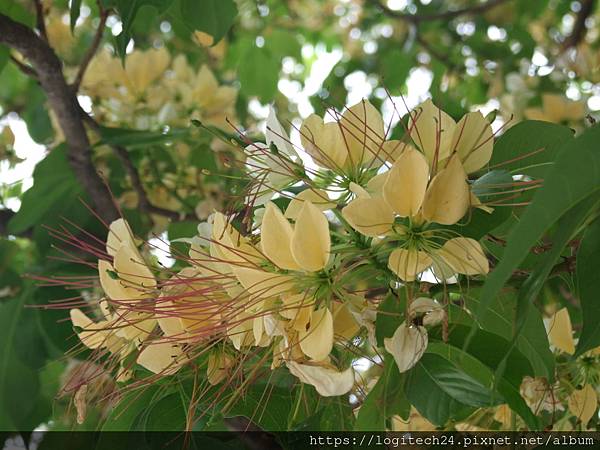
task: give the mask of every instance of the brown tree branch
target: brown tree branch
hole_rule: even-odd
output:
[[[103,8],[100,2],[98,2],[98,6],[100,9],[100,21],[93,40],[90,47],[84,56],[80,65],[76,76],[72,86],[75,92],[78,90],[89,64],[96,53],[102,40],[109,12]]]
[[[35,7],[36,11],[36,25],[39,32],[44,41],[48,42],[48,38],[45,23],[45,16],[41,0],[34,0]]]
[[[38,79],[47,97],[49,105],[55,114],[65,137],[68,147],[68,159],[77,177],[93,201],[96,211],[103,220],[109,222],[118,218],[119,214],[108,189],[104,182],[97,172],[92,161],[92,150],[79,111],[79,106],[75,94],[66,83],[62,70],[61,62],[46,41],[35,34],[33,30],[22,24],[14,21],[5,15],[0,14],[0,42],[21,53],[30,63],[38,75]]]
[[[432,14],[409,14],[398,11],[392,10],[378,0],[369,0],[372,4],[381,10],[385,14],[391,17],[415,24],[417,23],[441,20],[450,20],[460,16],[467,15],[471,16],[481,14],[509,1],[515,1],[513,0],[488,0],[487,2],[455,10],[450,10]]]
[[[587,30],[586,26],[586,22],[588,18],[594,11],[596,0],[581,0],[580,2],[581,8],[577,14],[571,34],[564,40],[561,46],[562,52],[572,47],[576,47],[584,38]]]

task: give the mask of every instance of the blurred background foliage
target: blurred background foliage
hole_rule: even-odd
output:
[[[0,13],[34,30],[49,43],[60,59],[65,79],[77,97],[90,142],[93,167],[101,173],[118,207],[138,234],[148,236],[155,245],[196,234],[196,225],[214,209],[235,208],[244,187],[235,152],[228,143],[239,131],[258,136],[271,103],[281,119],[297,127],[301,118],[368,97],[389,119],[396,107],[402,114],[429,96],[457,120],[466,111],[479,108],[493,120],[494,130],[506,130],[526,117],[565,124],[565,131],[524,129],[521,134],[551,142],[591,126],[600,116],[600,14],[596,0],[284,0],[99,0],[0,0]],[[61,251],[57,229],[81,239],[105,238],[106,230],[98,218],[111,219],[98,210],[92,194],[85,187],[64,141],[64,132],[32,65],[18,52],[0,44],[0,330],[0,429],[95,429],[107,413],[115,416],[122,428],[134,427],[149,403],[137,398],[128,403],[128,414],[117,414],[107,402],[89,403],[85,421],[78,423],[72,398],[64,393],[64,383],[85,356],[68,352],[77,343],[65,310],[42,308],[78,294],[61,286],[60,280],[91,276],[93,270]],[[143,414],[144,428],[181,428],[184,422],[185,389],[155,385],[166,393]],[[270,415],[261,418],[262,426],[273,430],[289,427],[290,397],[298,394],[283,383],[270,398]],[[538,301],[565,304],[576,323],[582,316],[572,303],[573,279],[555,276],[544,284]],[[293,422],[323,429],[341,429],[349,424],[328,423],[328,409],[341,407],[334,400],[320,400],[326,403],[313,417],[293,416]],[[252,416],[262,388],[255,389],[237,409],[238,414]],[[107,398],[102,393],[114,388],[108,378],[88,398]],[[536,267],[540,259],[533,253],[520,270]],[[490,241],[487,250],[499,257],[504,248]],[[375,427],[364,413],[359,426]],[[429,388],[423,384],[413,386],[414,392]],[[159,249],[153,257],[164,263]],[[592,247],[589,258],[600,256]]]

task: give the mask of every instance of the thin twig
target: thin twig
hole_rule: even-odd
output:
[[[107,19],[109,14],[108,11],[103,8],[100,2],[97,3],[100,9],[100,21],[91,45],[83,58],[72,86],[74,91],[77,92],[87,69],[90,63],[97,51],[101,42],[105,28]]]
[[[48,38],[45,23],[45,19],[44,15],[43,6],[40,0],[34,0],[35,7],[36,11],[36,25],[41,37],[48,43]]]
[[[580,9],[576,17],[571,33],[563,42],[561,46],[562,52],[572,47],[576,47],[584,38],[587,30],[586,23],[587,20],[594,11],[596,0],[580,0]]]
[[[37,72],[31,67],[25,64],[12,55],[10,55],[10,59],[17,67],[22,73],[29,77],[31,77],[37,79],[38,77]]]
[[[409,14],[393,10],[389,8],[378,0],[370,0],[368,1],[381,10],[385,14],[391,17],[406,21],[414,24],[422,22],[426,22],[442,20],[450,20],[460,16],[468,15],[471,16],[483,13],[511,0],[490,0],[487,2],[455,10],[450,10],[432,14]]]

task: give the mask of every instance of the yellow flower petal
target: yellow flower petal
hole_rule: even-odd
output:
[[[120,218],[112,222],[109,228],[109,232],[107,236],[106,249],[108,254],[114,257],[118,249],[123,245],[130,245],[135,248],[134,237],[130,227],[124,219]]]
[[[313,311],[307,328],[299,332],[299,345],[305,355],[316,361],[321,361],[327,358],[333,347],[334,334],[333,325],[333,318],[331,313],[327,306]]]
[[[388,261],[388,266],[398,277],[404,281],[414,281],[415,277],[426,269],[432,264],[432,260],[425,252],[414,250],[408,250],[400,248],[394,250],[390,255]]]
[[[344,141],[348,148],[348,156],[346,160],[346,166],[360,167],[367,165],[377,157],[385,161],[385,155],[381,149],[385,136],[384,123],[381,114],[369,101],[363,100],[349,108],[344,112],[340,121],[340,127],[344,137]]]
[[[98,260],[98,268],[100,284],[105,293],[111,300],[120,301],[129,300],[131,297],[131,293],[124,287],[113,266],[108,261],[102,260]]]
[[[386,202],[381,196],[369,198],[359,197],[350,202],[342,211],[343,216],[353,228],[365,235],[374,237],[384,235],[390,232],[394,221],[394,216],[393,212]]]
[[[210,385],[217,385],[227,377],[230,367],[232,367],[235,361],[232,357],[222,352],[213,352],[208,356],[207,371],[207,379]]]
[[[286,209],[285,213],[285,217],[289,219],[296,220],[301,209],[306,201],[310,202],[316,206],[319,210],[324,211],[334,208],[336,204],[330,200],[326,191],[319,189],[306,189],[293,198]]]
[[[319,394],[326,397],[343,395],[350,391],[354,385],[354,372],[351,367],[341,372],[332,368],[313,365],[303,364],[293,361],[287,361],[286,364],[291,374],[295,376],[302,382],[314,386]]]
[[[432,180],[426,192],[422,210],[423,216],[428,221],[446,225],[451,225],[459,221],[466,213],[470,204],[470,191],[466,179],[466,174],[458,157],[455,154],[449,161],[446,167],[439,172]]]
[[[73,326],[83,329],[77,333],[78,337],[85,346],[91,349],[95,349],[106,346],[106,342],[111,331],[106,329],[106,327],[110,327],[109,322],[103,321],[96,323],[93,321],[79,309],[70,309],[70,316]]]
[[[360,326],[351,312],[347,303],[342,303],[332,302],[333,327],[335,336],[347,340],[351,340],[356,334],[360,330]]]
[[[458,123],[455,132],[451,148],[457,152],[463,164],[464,170],[468,173],[474,172],[486,165],[489,161],[492,155],[493,145],[493,133],[491,125],[479,111],[466,114]]]
[[[383,195],[388,204],[396,213],[402,217],[413,216],[417,214],[423,202],[426,192],[429,175],[429,167],[423,154],[412,147],[407,147],[393,165],[383,187]]]
[[[411,302],[409,308],[409,313],[411,317],[414,316],[422,315],[423,319],[422,321],[424,325],[432,326],[441,322],[445,315],[444,307],[432,298],[420,297]]]
[[[313,113],[303,122],[300,130],[301,142],[303,147],[307,152],[320,166],[337,170],[341,169],[344,165],[348,155],[343,136],[340,129],[340,125],[336,122],[324,123],[322,119]]]
[[[292,236],[291,247],[292,255],[296,261],[304,270],[313,272],[318,271],[324,268],[328,261],[330,253],[330,242],[329,225],[326,217],[319,209],[310,202],[306,200],[297,218]]]
[[[381,157],[386,160],[393,163],[402,153],[407,146],[405,142],[398,140],[390,140],[384,142],[382,148]]]
[[[551,344],[562,351],[572,355],[575,353],[575,344],[573,338],[573,331],[569,314],[567,308],[562,308],[553,315],[548,322],[548,337]]]
[[[292,278],[287,276],[250,268],[234,267],[232,270],[235,275],[247,292],[252,295],[261,298],[268,298],[290,292],[293,288]]]
[[[155,277],[137,251],[129,245],[125,245],[120,247],[114,257],[114,268],[125,289],[130,295],[131,299],[147,297],[152,295],[152,291],[156,286],[156,281]]]
[[[391,338],[384,338],[384,344],[385,348],[394,358],[400,373],[407,371],[411,368],[419,361],[426,349],[428,344],[428,337],[426,329],[421,326],[407,326],[406,323],[402,323]]]
[[[290,270],[297,270],[300,268],[294,259],[291,252],[291,242],[293,229],[291,225],[274,203],[267,203],[261,226],[261,247],[264,254],[277,266],[283,269]]]
[[[178,371],[185,359],[180,345],[176,343],[166,341],[162,342],[151,343],[142,350],[138,356],[137,363],[155,374],[170,375]]]
[[[569,396],[568,401],[569,410],[586,428],[588,422],[589,422],[597,408],[598,404],[598,399],[597,394],[593,386],[589,384],[585,384],[582,389],[576,390]]]
[[[468,275],[487,274],[489,270],[489,263],[480,244],[475,239],[461,237],[448,240],[440,250],[436,254],[457,273]]]
[[[408,125],[410,136],[415,143],[424,153],[430,165],[435,161],[441,161],[450,156],[451,146],[452,141],[456,128],[456,124],[450,116],[433,104],[433,102],[429,99],[418,106],[411,112]]]

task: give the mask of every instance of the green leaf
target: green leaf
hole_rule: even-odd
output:
[[[597,181],[600,177],[600,154],[597,150],[597,143],[600,139],[600,126],[594,126],[575,139],[566,141],[562,147],[554,165],[545,177],[544,186],[536,192],[532,202],[524,212],[519,223],[514,227],[508,237],[508,242],[502,258],[498,265],[488,277],[484,285],[480,296],[482,300],[476,312],[476,316],[481,322],[488,313],[488,308],[511,276],[513,272],[525,258],[529,251],[550,227],[574,206],[589,196],[597,195],[600,185]]]
[[[223,416],[228,417],[243,416],[265,429],[271,431],[286,431],[287,425],[292,403],[292,399],[290,391],[286,389],[274,387],[270,385],[257,385],[248,389],[243,395]]]
[[[0,45],[0,74],[9,60],[10,53],[8,48],[4,45]]]
[[[214,40],[215,44],[223,38],[231,26],[237,14],[237,8],[234,0],[203,0],[201,3],[196,0],[180,0],[180,11],[183,21],[192,31],[197,30],[204,32],[212,36]]]
[[[100,132],[103,139],[95,145],[116,145],[130,148],[147,147],[153,145],[158,145],[174,141],[188,134],[189,130],[185,129],[171,129],[167,132],[144,130],[140,130],[111,127],[101,127]]]
[[[280,60],[276,59],[266,47],[260,48],[253,45],[243,54],[239,65],[238,74],[242,91],[248,96],[257,96],[262,103],[267,103],[273,99],[277,91],[277,85],[279,78],[280,64]]]
[[[535,178],[543,178],[554,162],[562,145],[571,139],[573,134],[569,128],[548,122],[530,120],[521,122],[507,130],[494,145],[494,151],[489,165],[493,167],[499,165],[501,169],[510,171],[515,174],[526,174]]]
[[[13,0],[0,0],[0,13],[4,14],[13,20],[21,23],[32,28],[35,22],[35,17],[21,3]]]
[[[405,387],[406,396],[419,412],[429,421],[438,426],[442,426],[450,420],[461,420],[471,414],[476,408],[493,406],[498,397],[489,389],[459,368],[446,358],[436,354],[424,354],[422,358],[408,374],[408,378]]]
[[[517,338],[516,347],[531,363],[532,370],[527,373],[533,376],[548,376],[554,372],[554,358],[550,350],[546,331],[540,314],[532,313],[527,316],[523,330]],[[512,338],[514,331],[513,319],[516,313],[517,293],[513,288],[505,288],[487,307],[488,313],[482,318],[478,320],[478,325],[483,329],[499,335],[509,342]],[[472,288],[463,296],[467,308],[472,311],[476,311],[480,307],[481,289]]]
[[[80,12],[82,0],[72,0],[70,7],[70,26],[72,33],[74,29],[77,21],[80,15]]]
[[[116,9],[120,16],[123,24],[122,34],[128,34],[131,27],[141,7],[153,7],[160,13],[165,12],[173,2],[175,0],[102,0],[105,8],[111,8]]]
[[[101,432],[110,431],[131,431],[135,429],[136,420],[142,415],[153,402],[159,390],[159,386],[152,385],[138,390],[133,390],[125,394],[119,402],[109,414],[101,428]],[[103,433],[105,437],[109,437],[115,433]]]
[[[24,193],[20,210],[10,221],[8,225],[8,231],[12,234],[18,234],[42,222],[45,217],[50,215],[57,216],[64,210],[64,206],[68,199],[84,196],[83,190],[76,178],[67,159],[66,146],[62,145],[52,150],[49,155],[36,166],[33,173],[34,185]]]
[[[385,362],[384,371],[361,405],[354,428],[355,431],[386,431],[386,420],[395,415],[400,415],[403,419],[407,419],[410,413],[410,404],[404,393],[405,374],[401,374],[392,358],[387,358]]]
[[[404,313],[406,302],[406,288],[399,289],[399,297],[390,292],[378,306],[375,325],[375,333],[378,346],[383,347],[385,338],[391,338],[404,319]]]
[[[593,348],[600,346],[600,303],[598,300],[598,292],[600,292],[600,278],[598,275],[598,269],[600,266],[600,219],[596,219],[586,230],[580,245],[577,255],[576,278],[583,316],[583,326],[576,350],[575,357],[576,357]]]

